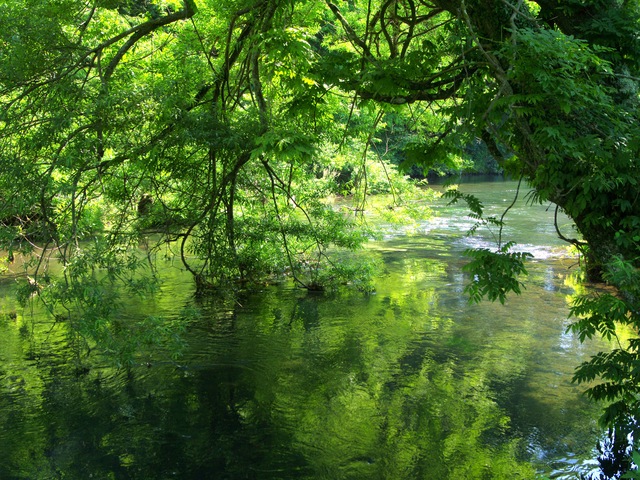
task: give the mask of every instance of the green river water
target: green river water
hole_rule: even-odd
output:
[[[194,312],[184,335],[183,355],[174,360],[160,351],[146,352],[132,369],[115,369],[105,356],[94,354],[86,371],[78,372],[63,329],[37,312],[19,308],[12,297],[13,278],[7,274],[0,281],[0,306],[5,312],[0,328],[0,479],[449,479],[578,478],[596,471],[599,407],[588,402],[571,380],[574,367],[607,345],[600,341],[581,344],[567,329],[568,302],[578,287],[572,276],[578,262],[555,236],[552,207],[525,204],[524,198],[510,213],[504,236],[534,254],[522,296],[510,296],[505,303],[470,305],[462,290],[470,278],[463,271],[465,247],[491,244],[491,235],[464,236],[472,223],[463,206],[447,206],[444,200],[435,205],[437,216],[407,232],[396,232],[368,247],[385,265],[373,295],[349,292],[338,295],[310,293],[284,284],[241,294],[237,299],[194,299],[192,282],[176,261],[166,261],[162,290],[153,299],[133,300],[126,310],[131,317],[152,314],[175,320],[186,311]],[[461,185],[461,191],[477,194],[491,211],[499,214],[513,199],[516,182],[478,182]],[[561,224],[570,232],[568,219]]]

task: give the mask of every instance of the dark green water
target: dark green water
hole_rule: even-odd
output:
[[[599,343],[580,344],[567,330],[568,301],[578,287],[571,276],[576,262],[555,237],[552,208],[520,205],[510,213],[506,235],[534,254],[524,294],[501,304],[469,305],[462,291],[468,281],[461,252],[471,245],[491,245],[491,233],[469,238],[463,234],[472,224],[461,207],[446,207],[444,201],[437,207],[438,217],[417,226],[412,235],[394,234],[369,246],[385,265],[375,294],[317,295],[286,286],[268,287],[234,299],[193,300],[190,278],[172,262],[166,262],[164,287],[156,298],[130,304],[131,318],[151,313],[176,320],[186,309],[201,312],[188,323],[183,356],[175,360],[160,351],[146,352],[134,368],[117,370],[105,358],[95,354],[88,371],[77,372],[64,330],[35,312],[35,323],[27,310],[18,309],[11,296],[11,277],[0,282],[0,306],[17,317],[5,316],[0,329],[0,479],[459,479],[576,478],[595,469],[594,448],[600,433],[595,424],[599,409],[581,397],[581,388],[571,384],[572,368],[606,345]],[[463,184],[463,191],[475,193],[497,214],[511,201],[515,182]]]

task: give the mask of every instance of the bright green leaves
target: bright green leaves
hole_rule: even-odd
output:
[[[587,81],[589,76],[610,74],[611,70],[607,62],[603,61],[598,55],[604,49],[590,46],[586,41],[574,38],[553,30],[521,28],[513,32],[513,42],[505,45],[505,54],[512,57],[513,67],[509,77],[523,84],[527,79],[531,88],[539,88],[539,94],[546,94],[548,99],[559,94],[558,98],[562,103],[558,105],[561,110],[567,110],[564,102],[588,93],[589,99],[600,98],[604,89],[595,82]]]
[[[603,139],[594,134],[588,124],[597,120],[600,129],[610,130],[613,126],[611,112],[614,104],[602,79],[612,74],[610,66],[598,56],[599,50],[589,46],[587,42],[573,38],[552,30],[519,29],[513,33],[513,43],[507,44],[505,54],[510,60],[512,67],[509,73],[509,79],[517,88],[514,94],[501,99],[516,116],[524,116],[535,128],[533,134],[534,140],[550,153],[558,153],[562,159],[569,155],[585,163],[596,160],[593,155],[601,148],[599,144]]]
[[[306,85],[313,85],[314,81],[305,75],[314,61],[315,53],[311,46],[313,32],[303,27],[292,26],[281,30],[274,30],[263,34],[262,44],[264,49],[268,52],[268,56],[265,60],[265,66],[271,71],[273,76],[285,86],[291,87],[291,80],[296,79]]]
[[[461,171],[465,165],[464,160],[459,155],[459,149],[453,147],[449,144],[436,141],[429,142],[419,137],[416,140],[408,143],[403,150],[404,158],[403,163],[401,167],[408,169],[414,166],[418,166],[425,172],[434,171],[445,174],[449,172],[454,172]]]
[[[491,232],[491,227],[498,227],[498,233],[493,235],[500,250],[502,248],[501,239],[501,234],[504,224],[502,220],[497,218],[494,216],[484,216],[484,205],[476,195],[465,194],[454,188],[453,188],[446,191],[443,195],[444,198],[451,198],[450,205],[462,200],[466,203],[470,211],[469,216],[477,222],[468,230],[467,235],[473,235],[481,227],[487,227]]]
[[[527,258],[531,259],[532,255],[526,252],[509,252],[514,243],[509,242],[495,252],[488,249],[467,249],[464,254],[472,258],[471,262],[462,268],[473,275],[473,280],[464,290],[470,295],[470,301],[477,303],[486,297],[492,301],[498,300],[503,305],[509,292],[521,294],[521,287],[525,285],[516,278],[520,275],[527,273],[524,263]]]
[[[625,428],[636,417],[640,404],[638,400],[640,393],[640,367],[640,357],[637,350],[633,352],[622,349],[615,349],[610,352],[602,352],[592,357],[589,361],[582,364],[577,368],[573,380],[579,383],[589,383],[599,380],[599,383],[590,387],[586,390],[586,395],[596,401],[608,402],[599,421],[603,427],[618,427]]]
[[[252,155],[255,158],[260,158],[265,155],[270,156],[275,156],[291,160],[309,159],[316,151],[316,145],[312,136],[306,135],[299,131],[300,130],[271,130],[256,139],[256,149],[253,150]]]
[[[13,0],[0,3],[0,91],[4,91],[10,82],[23,84],[35,80],[45,81],[51,70],[55,70],[74,53],[73,35],[76,29],[67,28],[82,19],[83,8],[73,0],[46,1],[30,0]]]
[[[515,151],[521,168],[541,199],[555,202],[575,221],[578,229],[592,250],[588,261],[600,268],[617,252],[628,258],[636,258],[639,252],[635,238],[640,238],[633,219],[638,217],[637,190],[638,147],[629,140],[639,135],[637,112],[621,94],[622,81],[629,81],[628,75],[618,78],[619,65],[610,63],[616,56],[590,33],[587,39],[564,34],[557,30],[520,28],[513,31],[511,42],[504,45],[500,58],[510,66],[504,78],[512,91],[497,98],[493,104],[494,112],[509,118],[510,134],[516,146]]]
[[[580,341],[593,338],[597,334],[598,334],[609,340],[616,336],[616,324],[626,325],[633,320],[629,315],[628,305],[621,299],[611,294],[604,294],[602,295],[586,295],[577,297],[573,302],[571,309],[570,316],[574,316],[579,319],[570,326],[570,330],[578,334]]]
[[[611,402],[605,409],[601,422],[608,427],[616,425],[624,427],[630,418],[635,417],[640,406],[640,339],[634,337],[629,340],[627,345],[622,345],[618,332],[620,327],[626,327],[636,331],[640,326],[640,272],[628,261],[615,257],[609,265],[605,276],[608,281],[618,286],[619,290],[615,293],[596,293],[577,297],[571,308],[571,315],[577,319],[568,329],[576,334],[581,341],[600,335],[608,339],[616,339],[620,347],[608,352],[602,352],[579,366],[576,370],[573,380],[579,383],[589,383],[599,380],[597,384],[590,386],[586,391],[587,395],[594,400]]]
[[[454,204],[461,200],[465,201],[467,205],[472,213],[477,218],[482,217],[484,210],[484,206],[478,197],[468,194],[464,194],[458,190],[454,188],[447,190],[442,197],[451,199],[449,204]]]
[[[606,280],[615,285],[621,290],[617,293],[605,293],[601,294],[595,293],[578,297],[571,308],[571,315],[577,318],[576,322],[571,325],[570,329],[578,334],[581,341],[593,337],[596,333],[610,339],[616,336],[616,325],[630,325],[636,327],[640,326],[640,273],[632,263],[616,256],[609,264],[604,276]]]
[[[524,261],[534,256],[526,252],[510,251],[515,245],[514,241],[502,244],[502,230],[504,226],[503,217],[499,219],[494,216],[484,216],[484,205],[476,196],[462,193],[456,189],[451,189],[444,193],[444,198],[451,198],[451,203],[455,203],[460,200],[464,200],[471,211],[469,217],[477,221],[466,234],[472,235],[481,227],[498,227],[498,233],[494,235],[498,247],[495,251],[485,248],[466,249],[464,253],[472,260],[462,269],[472,275],[473,279],[465,288],[465,292],[469,295],[471,302],[479,303],[485,297],[492,301],[497,300],[504,305],[508,292],[520,294],[524,284],[518,280],[518,276],[527,274]]]

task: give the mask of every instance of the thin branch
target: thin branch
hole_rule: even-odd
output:
[[[560,239],[575,246],[581,251],[588,245],[586,242],[583,242],[576,239],[571,239],[564,236],[561,232],[558,225],[558,213],[560,206],[556,205],[554,216],[554,226],[557,234]]]
[[[502,247],[502,236],[504,224],[503,220],[508,212],[515,204],[518,198],[522,181],[525,175],[521,174],[518,183],[515,195],[511,204],[505,209],[500,218],[499,225],[498,244],[498,248],[501,249]]]
[[[277,202],[276,191],[276,180],[277,176],[269,164],[266,159],[262,159],[262,162],[270,179],[271,185],[271,191],[274,209],[280,228],[280,232],[283,242],[283,246],[285,250],[288,264],[293,278],[295,282],[304,288],[308,289],[311,287],[298,278],[289,246],[286,231],[285,231],[283,222]],[[281,181],[278,177],[278,181],[281,182]]]
[[[349,39],[354,45],[360,47],[365,55],[370,58],[374,58],[367,44],[361,39],[358,36],[351,26],[341,13],[338,7],[334,4],[327,0],[326,2],[328,6],[339,21],[343,27]]]

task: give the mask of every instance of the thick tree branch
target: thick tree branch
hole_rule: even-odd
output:
[[[194,16],[197,11],[197,9],[193,0],[185,0],[185,8],[177,12],[165,16],[159,17],[137,25],[113,37],[87,52],[85,58],[102,51],[110,46],[131,35],[141,32],[145,35],[160,27],[182,20],[188,19]]]
[[[93,50],[100,51],[119,40],[131,35],[125,44],[121,47],[105,69],[103,77],[104,81],[108,81],[117,66],[124,56],[140,39],[159,28],[181,20],[185,20],[191,18],[196,12],[196,8],[193,0],[185,0],[185,8],[177,12],[145,22],[119,35],[102,45]]]
[[[399,92],[392,94],[382,93],[373,89],[369,89],[356,80],[341,82],[340,87],[348,91],[355,91],[360,98],[369,100],[373,100],[385,103],[397,105],[414,103],[418,101],[424,101],[431,102],[453,98],[462,86],[465,79],[479,68],[477,67],[468,68],[452,78],[435,81],[431,84],[425,81],[417,83],[398,81],[399,87],[404,89],[404,93]]]

